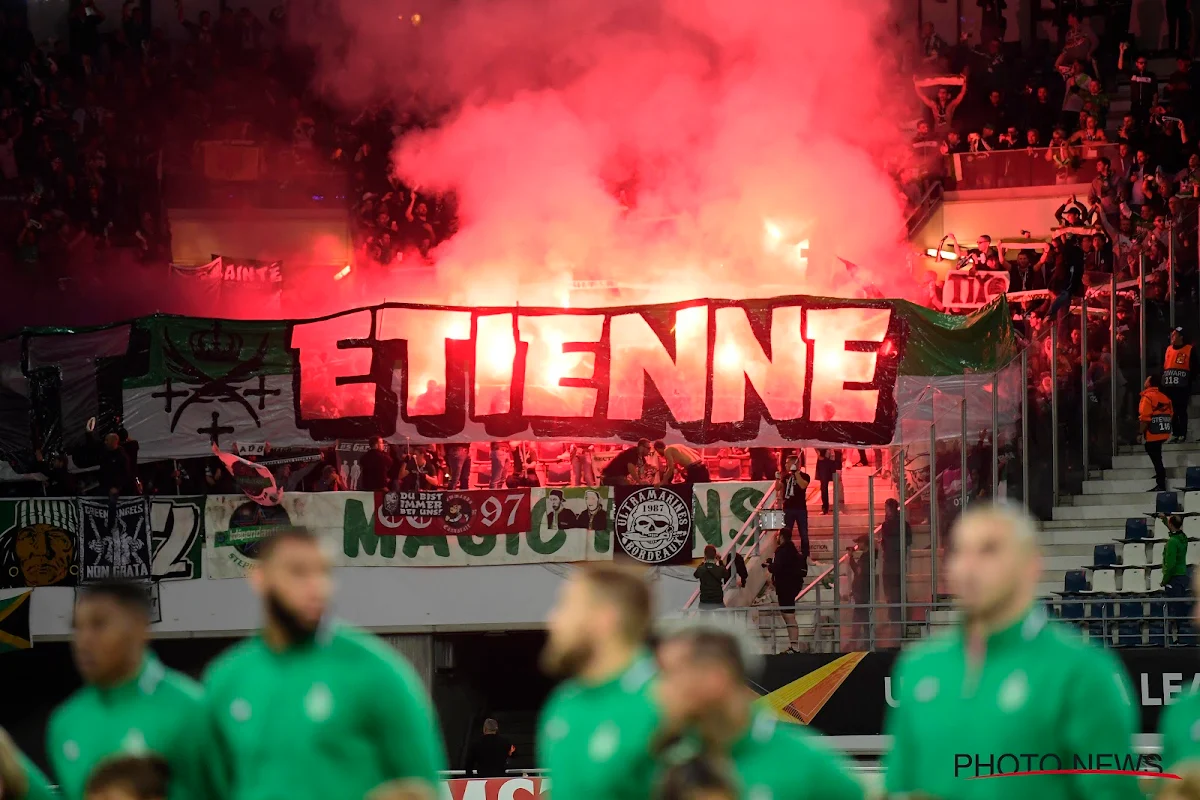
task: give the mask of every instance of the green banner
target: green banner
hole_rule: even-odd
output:
[[[80,519],[75,498],[17,498],[0,500],[0,588],[76,585],[79,572]],[[152,560],[150,574],[152,581],[201,579],[203,571],[205,497],[153,496],[151,500],[150,511]]]
[[[990,372],[1003,366],[1017,354],[1017,344],[1011,324],[1011,313],[1004,297],[1000,296],[990,304],[968,315],[943,314],[909,302],[896,302],[895,313],[906,321],[908,332],[906,346],[898,371],[900,376],[942,377],[963,375],[968,372]]]
[[[772,485],[772,481],[726,482],[699,484],[693,485],[693,524],[694,534],[693,557],[702,559],[705,546],[711,544],[721,550],[731,541],[749,518]]]

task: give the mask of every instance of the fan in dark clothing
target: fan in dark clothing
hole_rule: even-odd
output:
[[[798,652],[799,634],[795,616],[795,604],[797,595],[802,591],[807,574],[807,559],[801,555],[792,539],[791,530],[781,530],[778,534],[777,546],[773,558],[767,562],[775,588],[781,613],[784,617],[789,639],[788,652]]]
[[[467,758],[466,769],[468,776],[482,778],[504,777],[508,760],[515,749],[507,738],[500,734],[497,720],[489,718],[484,723],[482,736],[472,745]]]
[[[372,440],[372,449],[363,455],[360,462],[361,469],[360,488],[365,491],[385,491],[388,487],[389,478],[393,470],[393,461],[384,444],[382,439],[378,437]]]
[[[744,587],[748,574],[742,554],[735,553],[731,564],[728,555],[723,563],[719,559],[715,545],[706,545],[704,551],[704,562],[695,569],[694,576],[699,580],[699,606],[701,610],[712,610],[724,607],[724,588],[735,569],[739,577],[739,584]]]
[[[835,449],[820,449],[818,453],[818,458],[816,466],[816,476],[820,484],[820,493],[822,505],[822,514],[830,514],[830,506],[829,485],[834,479],[835,473],[842,469],[842,451]]]
[[[882,586],[888,607],[887,616],[892,623],[898,622],[901,618],[900,598],[902,581],[904,580],[904,562],[902,558],[900,519],[900,504],[895,498],[889,498],[885,503],[885,518],[880,530],[882,561]],[[912,528],[906,521],[904,525],[904,545],[906,549],[912,546]],[[899,646],[899,636],[894,646]]]

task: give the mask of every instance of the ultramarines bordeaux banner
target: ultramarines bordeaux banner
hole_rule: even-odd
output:
[[[0,451],[19,459],[34,448],[69,450],[83,443],[85,420],[94,415],[113,428],[117,416],[140,445],[142,460],[209,455],[212,444],[263,442],[284,446],[381,436],[397,442],[477,441],[551,438],[619,442],[658,437],[700,445],[782,445],[795,442],[876,445],[891,441],[896,422],[896,380],[903,362],[921,369],[963,340],[963,327],[904,302],[788,297],[753,301],[692,301],[678,304],[595,309],[462,308],[389,304],[313,320],[237,321],[157,316],[92,330],[34,330],[0,343],[0,417]],[[987,338],[971,329],[972,353]]]

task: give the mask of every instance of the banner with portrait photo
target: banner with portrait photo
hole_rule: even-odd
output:
[[[79,540],[79,574],[81,582],[119,580],[150,580],[153,557],[150,517],[150,500],[146,497],[122,497],[117,499],[93,498],[77,498],[80,531]]]

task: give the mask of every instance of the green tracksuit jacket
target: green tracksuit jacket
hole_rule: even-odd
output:
[[[894,741],[884,761],[888,793],[921,793],[943,800],[996,800],[1023,797],[1047,800],[1141,800],[1142,796],[1133,776],[1103,775],[1043,775],[974,779],[978,775],[1087,767],[1098,769],[1138,769],[1140,764],[1131,747],[1135,723],[1132,689],[1122,666],[1111,653],[1083,642],[1078,634],[1047,620],[1041,607],[1034,607],[1013,625],[990,636],[980,664],[968,665],[963,629],[959,628],[909,649],[901,657],[893,674],[897,707],[890,711],[885,728]]]
[[[605,683],[592,685],[576,680],[567,680],[555,690],[542,712],[537,736],[538,764],[550,772],[552,795],[561,800],[645,800],[651,796],[657,772],[650,745],[660,726],[660,711],[652,693],[656,671],[651,656],[641,655],[625,670]]]
[[[1192,762],[1200,764],[1200,694],[1189,692],[1172,704],[1166,707],[1160,720],[1159,731],[1162,736],[1162,766],[1164,770],[1170,772],[1182,762]]]
[[[780,721],[774,714],[759,710],[743,735],[732,746],[730,755],[740,784],[739,796],[748,800],[863,800],[864,791],[843,757],[826,748],[820,737],[809,732],[799,725]]]
[[[31,761],[22,753],[18,755],[25,771],[28,788],[24,795],[13,800],[54,800],[59,796],[52,788],[47,776]]]
[[[336,623],[321,629],[313,640],[276,652],[260,636],[241,643],[213,662],[206,676],[207,740],[203,747],[216,800],[359,800],[381,784],[400,779],[421,779],[436,787],[439,771],[446,768],[443,737],[435,721],[426,689],[409,664],[375,636]]]
[[[1171,534],[1164,549],[1162,575],[1162,585],[1166,585],[1174,577],[1187,574],[1186,554],[1188,545],[1187,535],[1181,531]]]
[[[203,800],[203,794],[194,792],[201,756],[194,746],[193,736],[203,716],[202,692],[198,684],[182,674],[164,667],[154,655],[148,652],[136,677],[124,684],[110,689],[87,686],[76,692],[57,708],[50,719],[47,735],[47,756],[62,793],[67,800],[81,800],[87,779],[96,765],[110,756],[155,753],[166,759],[172,770],[171,800]]]

